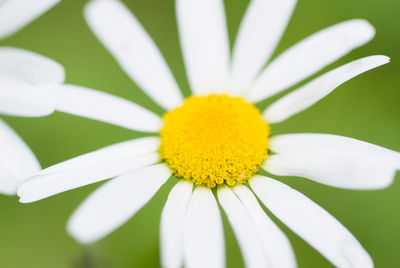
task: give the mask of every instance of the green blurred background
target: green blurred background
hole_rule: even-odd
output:
[[[373,41],[328,67],[324,71],[359,57],[375,54],[384,54],[392,57],[392,63],[362,75],[341,86],[326,98],[308,110],[285,122],[272,127],[273,134],[298,132],[313,132],[330,133],[352,137],[400,151],[400,39],[398,19],[400,7],[399,0],[366,1],[362,0],[300,0],[286,32],[275,55],[312,33],[325,27],[350,18],[366,18],[377,28],[377,35]],[[99,242],[89,246],[81,246],[66,234],[65,225],[70,214],[84,198],[102,183],[67,192],[32,204],[19,204],[16,197],[0,196],[0,267],[159,267],[158,236],[160,212],[174,180],[170,180],[153,200],[123,227]],[[86,1],[78,0],[63,0],[60,4],[15,35],[0,42],[1,46],[14,46],[31,50],[52,58],[61,63],[67,71],[67,82],[99,89],[134,101],[161,114],[163,110],[150,100],[124,73],[110,55],[89,30],[83,18],[82,11]],[[337,189],[322,185],[300,178],[281,178],[281,180],[304,193],[327,210],[343,223],[359,240],[371,255],[377,267],[400,267],[400,174],[398,173],[393,185],[388,189],[376,191],[356,191]],[[56,113],[48,117],[35,119],[3,117],[29,144],[44,167],[113,143],[144,135],[117,127],[60,113]],[[185,94],[189,92],[178,41],[173,0],[133,0],[124,1],[140,20],[159,46]],[[292,243],[300,267],[332,267],[323,257],[279,222]],[[240,21],[249,0],[225,0],[230,38],[232,44]],[[224,215],[228,267],[243,267],[241,255],[231,230]]]

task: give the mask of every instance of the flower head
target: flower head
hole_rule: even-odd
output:
[[[384,56],[372,56],[357,60],[330,71],[288,94],[263,111],[259,111],[252,104],[296,84],[352,50],[369,41],[374,35],[374,28],[365,20],[351,20],[332,26],[313,35],[284,52],[263,68],[281,37],[295,4],[294,0],[270,1],[252,0],[242,21],[231,59],[222,0],[176,0],[176,11],[182,51],[193,96],[184,99],[173,77],[155,44],[137,20],[121,2],[116,0],[92,0],[85,9],[85,16],[91,29],[116,59],[123,69],[146,93],[168,111],[163,118],[129,101],[94,90],[77,86],[65,85],[59,87],[57,110],[102,121],[130,129],[151,132],[149,137],[118,143],[52,166],[38,173],[20,187],[18,193],[22,202],[32,202],[84,185],[111,178],[80,205],[68,223],[68,232],[82,243],[90,243],[102,238],[123,224],[148,202],[173,173],[178,179],[170,193],[161,216],[161,262],[164,267],[181,267],[182,263],[187,267],[225,267],[225,251],[222,225],[219,208],[211,188],[216,188],[218,201],[226,214],[236,236],[247,267],[296,267],[296,261],[289,241],[262,209],[256,197],[279,219],[338,267],[373,267],[373,262],[368,254],[350,232],[322,208],[300,193],[278,181],[258,174],[260,168],[276,175],[289,176],[303,176],[315,181],[337,187],[356,189],[375,189],[389,186],[396,170],[400,168],[400,153],[349,138],[325,134],[290,134],[270,137],[274,124],[283,121],[314,104],[344,82],[366,71],[387,63],[389,59]]]
[[[160,156],[169,166],[176,177],[192,181],[197,185],[204,185],[213,188],[217,185],[225,184],[232,186],[238,183],[242,184],[258,172],[268,153],[269,125],[262,120],[258,109],[241,98],[215,94],[210,96],[192,97],[186,99],[184,104],[167,113],[164,117],[164,126],[160,132],[161,139],[160,148]]]

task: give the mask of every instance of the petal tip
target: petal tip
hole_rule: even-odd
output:
[[[75,219],[74,221],[74,216],[73,214],[67,223],[66,229],[68,234],[75,240],[79,243],[85,245],[90,244],[96,241],[96,240],[92,238],[87,235],[84,234],[87,232],[82,231],[76,223]]]
[[[359,244],[357,240],[353,239],[347,239],[349,240],[344,240],[341,244],[341,252],[344,256],[344,258],[348,261],[350,265],[349,267],[363,267],[367,268],[374,267],[373,261],[371,257],[365,249]]]
[[[31,198],[29,198],[27,194],[25,194],[24,188],[20,187],[16,190],[16,194],[19,198],[19,202],[25,204],[34,202],[35,200]]]
[[[376,32],[375,27],[368,21],[364,19],[353,19],[351,21],[359,34],[363,34],[365,37],[365,39],[370,40],[375,36]]]

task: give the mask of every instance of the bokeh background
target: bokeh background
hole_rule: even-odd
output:
[[[352,137],[400,151],[400,49],[399,18],[400,2],[396,0],[367,1],[363,0],[300,0],[293,16],[275,55],[314,32],[328,26],[350,18],[366,18],[377,28],[377,35],[373,41],[328,67],[322,72],[357,58],[374,54],[385,54],[392,58],[392,63],[362,75],[341,86],[326,98],[308,110],[285,122],[272,127],[273,134],[300,132],[330,133]],[[65,225],[69,216],[81,201],[101,183],[68,192],[31,204],[19,204],[17,197],[0,196],[0,267],[59,267],[159,267],[158,236],[160,213],[169,191],[175,182],[172,178],[153,200],[123,227],[99,242],[88,246],[81,246],[66,234]],[[161,114],[163,110],[150,100],[124,73],[110,55],[89,30],[82,16],[85,0],[63,0],[61,3],[15,35],[0,42],[0,46],[13,46],[28,49],[52,58],[61,63],[67,71],[67,82],[99,89],[134,101]],[[280,178],[286,183],[304,193],[327,210],[343,223],[359,240],[371,255],[377,267],[399,267],[400,260],[400,173],[398,173],[393,185],[387,189],[375,191],[357,191],[337,189],[322,185],[300,178]],[[104,146],[144,135],[106,124],[61,113],[56,113],[45,118],[29,119],[3,117],[27,142],[45,167]],[[125,2],[146,28],[159,46],[186,96],[189,92],[178,41],[173,0],[133,0]],[[332,267],[322,256],[274,218],[287,234],[293,245],[300,267]],[[232,44],[240,21],[249,0],[225,0],[230,38]],[[223,214],[227,247],[227,267],[244,267],[240,252],[225,216]],[[264,108],[270,101],[259,105]]]

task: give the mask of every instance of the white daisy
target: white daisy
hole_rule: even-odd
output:
[[[374,34],[374,28],[365,20],[351,20],[332,26],[309,37],[286,51],[263,68],[283,33],[295,4],[295,0],[252,0],[241,24],[231,60],[222,0],[176,0],[176,10],[181,44],[188,77],[194,97],[184,99],[169,69],[157,47],[137,20],[122,3],[116,0],[93,0],[86,6],[85,15],[90,27],[130,77],[151,97],[168,111],[163,118],[131,102],[99,91],[71,85],[61,86],[57,110],[109,123],[129,129],[161,134],[115,144],[52,166],[40,172],[22,185],[18,192],[22,202],[33,202],[78,187],[113,177],[86,199],[75,212],[68,223],[68,232],[81,243],[91,243],[104,237],[126,222],[147,203],[173,173],[179,180],[171,191],[161,216],[161,261],[163,267],[225,267],[225,250],[222,224],[217,202],[211,189],[215,187],[219,203],[225,212],[236,236],[247,267],[296,267],[296,261],[289,241],[263,210],[256,197],[277,217],[337,267],[372,267],[373,263],[369,255],[351,233],[322,208],[300,193],[276,180],[258,174],[259,167],[275,175],[290,176],[302,176],[332,186],[351,189],[375,189],[389,186],[400,164],[400,153],[349,138],[324,134],[293,134],[269,137],[270,127],[307,108],[324,97],[341,84],[355,76],[390,61],[386,56],[373,56],[354,61],[328,72],[285,96],[261,113],[251,104],[282,91],[320,70],[330,63],[370,40]]]
[[[27,117],[36,117],[50,114],[55,110],[56,96],[55,91],[48,87],[47,84],[61,84],[64,80],[64,68],[52,60],[25,50],[8,47],[0,47],[0,114]],[[0,194],[15,194],[18,185],[23,180],[40,170],[40,165],[29,148],[24,142],[5,122],[0,119]],[[0,40],[14,33],[60,1],[58,0],[0,0]]]

